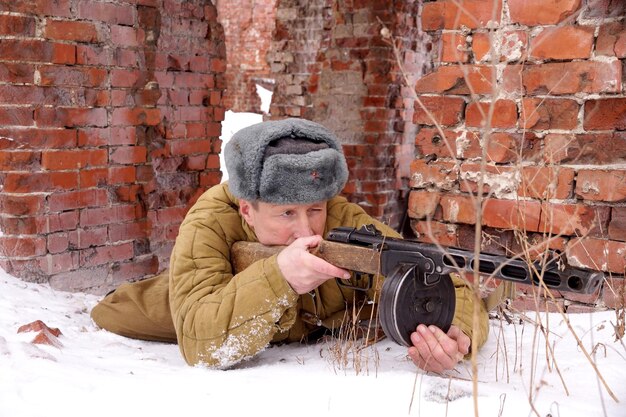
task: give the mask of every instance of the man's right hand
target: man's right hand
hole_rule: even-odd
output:
[[[294,291],[299,294],[305,294],[316,288],[326,281],[338,277],[344,279],[350,279],[350,273],[346,270],[339,268],[316,256],[310,253],[308,249],[316,247],[322,241],[322,237],[317,235],[297,239],[278,254],[277,259],[278,265],[283,275]]]

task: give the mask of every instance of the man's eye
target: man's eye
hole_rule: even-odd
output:
[[[283,211],[282,216],[289,217],[293,215],[295,213],[291,210],[288,210],[284,212]]]

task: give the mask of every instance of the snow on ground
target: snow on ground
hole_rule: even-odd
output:
[[[405,416],[473,416],[473,400],[469,361],[461,364],[451,377],[426,374],[416,370],[405,354],[405,349],[386,339],[362,354],[358,363],[348,354],[346,367],[333,352],[338,343],[330,341],[310,346],[295,344],[270,347],[253,359],[229,370],[215,370],[188,366],[183,360],[176,345],[127,339],[97,328],[90,319],[89,312],[99,298],[92,295],[54,291],[48,285],[25,283],[0,271],[0,416],[15,417],[127,416],[136,415],[163,416],[182,415],[241,415],[258,416],[287,414],[310,415]],[[610,311],[568,316],[588,352],[594,351],[595,364],[619,403],[611,398],[558,314],[546,315],[550,336],[548,345],[528,320],[512,324],[493,319],[490,339],[478,355],[478,409],[481,416],[538,416],[586,417],[599,416],[626,417],[626,348],[623,341],[614,341],[612,325],[616,314]],[[31,344],[36,332],[17,333],[19,327],[39,319],[63,332],[58,338],[59,346]],[[555,364],[546,360],[547,345],[554,350]]]

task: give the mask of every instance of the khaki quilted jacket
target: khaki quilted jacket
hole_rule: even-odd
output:
[[[180,228],[170,260],[169,297],[172,317],[179,346],[185,360],[192,365],[200,363],[213,367],[226,368],[260,352],[272,342],[303,340],[322,325],[328,328],[338,327],[347,309],[355,302],[363,302],[365,293],[339,286],[334,279],[327,281],[313,292],[300,296],[293,291],[278,268],[276,255],[256,262],[235,275],[230,262],[230,247],[237,241],[259,241],[253,232],[238,213],[238,201],[229,191],[226,183],[206,191],[190,210]],[[358,205],[350,203],[343,197],[335,197],[328,202],[328,214],[325,233],[334,227],[345,226],[358,227],[372,222],[387,236],[399,236],[396,232],[367,215]],[[455,280],[457,288],[457,306],[454,322],[471,336],[473,303],[471,291]],[[478,345],[482,345],[487,336],[487,314],[481,305]],[[374,297],[373,289],[367,297]]]

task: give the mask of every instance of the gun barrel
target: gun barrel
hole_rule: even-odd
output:
[[[422,272],[427,281],[429,275],[439,275],[465,271],[474,272],[503,280],[532,285],[544,284],[551,289],[582,294],[590,294],[598,289],[604,277],[602,272],[585,270],[567,265],[564,259],[558,256],[551,257],[544,262],[526,260],[519,257],[509,257],[481,252],[477,257],[473,251],[450,247],[441,248],[436,245],[401,239],[385,237],[377,230],[371,226],[365,226],[360,229],[345,227],[333,229],[327,239],[375,249],[380,252],[382,273],[386,275],[399,263],[421,263],[431,270]]]

